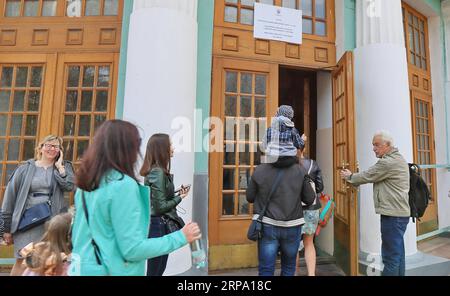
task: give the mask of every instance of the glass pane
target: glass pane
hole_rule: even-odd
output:
[[[266,102],[265,98],[255,98],[255,117],[257,118],[266,117]]]
[[[28,136],[36,136],[37,130],[38,116],[36,115],[28,115],[26,120],[26,124],[25,135]]]
[[[92,87],[94,84],[95,66],[86,66],[85,68],[84,66],[83,83],[83,87]]]
[[[420,31],[422,31],[423,33],[424,29],[424,21],[420,20],[420,26],[419,24]]]
[[[9,112],[10,102],[10,91],[0,91],[0,112]]]
[[[408,26],[408,31],[409,45],[409,49],[412,51],[414,51],[414,39],[413,30],[412,26]]]
[[[39,87],[41,86],[42,78],[42,67],[32,67],[31,72],[31,79],[30,86],[33,87]]]
[[[241,93],[252,93],[252,74],[244,73],[242,73],[241,76]]]
[[[236,93],[237,91],[237,73],[235,72],[226,72],[226,92],[231,92]]]
[[[6,115],[0,114],[0,136],[6,136],[7,122],[8,116]]]
[[[64,150],[64,158],[68,160],[73,160],[73,148],[74,144],[73,140],[64,140],[63,144]]]
[[[27,110],[30,111],[37,111],[39,110],[40,96],[40,91],[29,91],[28,99],[28,103]]]
[[[241,5],[254,6],[255,0],[241,0]]]
[[[107,111],[108,103],[108,91],[97,91],[96,102],[96,106],[95,110],[98,111]]]
[[[275,3],[273,1],[275,0],[259,0],[258,2],[263,4],[272,5]]]
[[[74,115],[68,115],[64,116],[64,136],[73,136],[75,133],[75,122],[76,116]]]
[[[415,48],[414,50],[416,54],[418,54],[420,50],[419,47],[419,32],[418,30],[414,30],[414,40]]]
[[[87,140],[82,140],[84,141],[79,140],[77,146],[77,160],[80,160],[83,155],[83,154],[87,148],[89,144],[89,141]]]
[[[315,24],[315,35],[322,36],[326,36],[326,23],[324,22],[316,21]]]
[[[316,18],[320,18],[325,19],[326,11],[325,0],[315,0],[315,16]]]
[[[247,9],[241,9],[241,13],[240,22],[242,24],[249,25],[253,25],[253,10]]]
[[[101,66],[103,67],[99,67],[98,79],[98,83],[96,84],[100,87],[108,87],[109,85],[109,81],[110,73],[109,66]]]
[[[413,22],[415,27],[418,27],[418,20],[417,16],[414,16],[413,14]]]
[[[21,1],[19,0],[8,0],[7,3],[6,7],[6,11],[5,15],[8,17],[13,17],[20,16],[20,11]]]
[[[226,3],[230,3],[237,4],[238,2],[238,0],[225,0]]]
[[[239,185],[238,189],[242,190],[246,190],[248,186],[248,183],[250,179],[250,168],[239,168]]]
[[[262,141],[264,138],[266,134],[267,127],[266,123],[266,119],[260,119],[262,120],[257,120],[257,131],[258,135],[257,137],[258,141]]]
[[[5,139],[0,139],[0,161],[3,161],[4,160],[5,152]],[[0,169],[1,171],[1,167],[0,165]],[[0,181],[1,183],[1,178]]]
[[[243,119],[239,120],[240,123],[239,140],[245,141],[249,141],[250,139],[250,135],[251,125],[252,121],[247,119]]]
[[[106,115],[95,115],[94,127],[94,131],[104,122],[106,121]]]
[[[251,117],[251,112],[252,98],[250,97],[241,97],[240,115],[242,117]]]
[[[118,15],[118,0],[105,0],[104,7],[104,11],[103,15],[107,16]]]
[[[8,150],[8,155],[7,159],[11,161],[11,160],[15,160],[18,161],[19,159],[20,141],[20,139],[9,139]]]
[[[236,123],[236,119],[234,118],[226,118],[225,121],[225,128],[224,132],[225,136],[225,140],[236,140],[237,130]]]
[[[422,56],[426,56],[425,43],[425,37],[424,33],[421,33],[420,46],[421,50],[421,54]]]
[[[411,51],[410,58],[410,63],[414,65],[415,65],[415,54],[412,52]]]
[[[80,111],[84,112],[88,111],[92,111],[92,106],[93,92],[91,91],[82,91],[82,93]]]
[[[308,16],[312,16],[312,0],[303,0],[301,1],[302,5],[302,14]]]
[[[226,22],[230,22],[235,23],[237,22],[237,7],[227,6],[225,8],[225,15],[224,19]]]
[[[235,155],[236,157],[235,149],[236,149],[234,143],[227,143],[225,144],[224,145],[224,165],[235,165]]]
[[[234,194],[223,194],[222,214],[223,215],[234,215]]]
[[[98,0],[86,0],[86,6],[85,15],[88,16],[96,16],[100,15],[100,1]]]
[[[1,76],[0,87],[11,87],[12,83],[13,73],[13,67],[3,67]]]
[[[72,111],[76,111],[77,109],[77,103],[78,95],[78,91],[69,91],[67,92],[66,103],[66,108],[65,110],[69,112]]]
[[[265,95],[266,93],[266,76],[264,75],[256,75],[255,89],[255,93],[259,95]]]
[[[237,102],[236,96],[226,96],[225,99],[225,116],[236,116],[237,114],[237,107],[236,100]]]
[[[408,13],[408,23],[412,25],[413,23],[412,14],[408,12],[407,15]]]
[[[91,120],[91,116],[89,115],[81,115],[80,118],[79,128],[79,132],[78,135],[81,136],[89,136],[90,134]]]
[[[238,202],[239,202],[238,209],[238,215],[248,215],[250,211],[249,210],[249,204],[246,199],[246,194],[244,193],[239,193],[239,197]]]
[[[239,164],[244,165],[250,165],[250,145],[248,144],[239,144]]]
[[[14,115],[11,117],[10,136],[21,136],[22,128],[22,122],[23,116],[21,115]]]
[[[423,103],[424,109],[424,117],[428,118],[428,104]]]
[[[54,16],[56,15],[57,1],[55,0],[44,0],[43,5],[42,12],[42,16]]]
[[[296,6],[296,1],[298,0],[283,0],[282,2],[282,6],[288,8],[294,9],[298,8]]]
[[[78,87],[79,84],[80,68],[79,66],[73,66],[69,67],[69,74],[67,87]]]
[[[36,16],[38,15],[39,1],[37,0],[25,0],[24,15],[25,16]]]
[[[22,159],[25,160],[34,158],[35,154],[35,140],[24,140],[23,152],[23,156]]]
[[[26,87],[27,81],[28,67],[19,67],[17,68],[15,85],[17,87]]]
[[[312,34],[312,20],[308,19],[303,18],[305,19],[302,20],[302,25],[304,35],[305,34]]]
[[[235,169],[223,169],[223,189],[226,190],[234,190],[234,185]]]

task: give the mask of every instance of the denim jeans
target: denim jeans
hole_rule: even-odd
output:
[[[168,255],[164,255],[147,260],[147,276],[162,276],[166,268],[168,257]],[[161,237],[166,235],[166,230],[165,225],[162,221],[160,217],[151,217],[150,230],[149,238],[154,238]]]
[[[382,276],[405,276],[405,258],[404,235],[409,221],[409,217],[394,217],[381,215],[381,228],[382,250],[382,259],[384,266]]]
[[[273,276],[275,271],[275,267],[278,250],[280,250],[281,256],[281,276],[294,276],[296,268],[296,259],[301,238],[301,230],[302,226],[288,227],[290,228],[283,227],[279,227],[266,224],[263,224],[263,232],[262,239],[258,240],[258,257],[259,263],[258,270],[260,276]]]

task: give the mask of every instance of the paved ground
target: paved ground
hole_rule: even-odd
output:
[[[445,258],[450,259],[450,232],[445,232],[431,239],[425,240],[418,243],[418,250],[425,253],[436,256]]]

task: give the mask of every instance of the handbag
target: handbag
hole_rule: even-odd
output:
[[[51,216],[51,200],[53,193],[54,179],[52,170],[52,176],[50,186],[49,201],[35,205],[30,208],[25,210],[22,216],[17,229],[19,231],[25,231],[42,224],[46,222]],[[46,194],[39,194],[42,195],[48,195]]]
[[[256,241],[262,238],[262,233],[263,228],[262,221],[264,215],[268,207],[268,205],[272,196],[279,184],[284,173],[284,170],[279,170],[278,172],[274,183],[269,194],[268,200],[262,211],[261,211],[257,220],[252,220],[247,233],[247,238],[252,241]]]
[[[185,224],[182,218],[178,216],[174,217],[172,217],[168,215],[163,215],[162,214],[161,219],[165,226],[167,235],[168,234],[177,231],[181,229],[185,226]]]
[[[25,231],[42,224],[50,218],[51,212],[50,201],[44,203],[38,204],[26,210],[22,216],[19,225],[17,229],[19,231]]]

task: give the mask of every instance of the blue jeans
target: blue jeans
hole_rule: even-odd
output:
[[[259,263],[258,270],[260,276],[273,276],[275,271],[275,267],[278,250],[281,252],[281,276],[294,276],[296,268],[296,259],[301,238],[301,230],[302,226],[288,227],[290,228],[283,227],[279,227],[266,224],[263,224],[263,232],[262,239],[258,240],[258,257]]]
[[[382,276],[405,276],[405,258],[404,235],[409,221],[409,217],[394,217],[381,215],[381,228],[382,250],[382,259],[384,266]]]
[[[147,276],[162,276],[166,268],[168,257],[168,255],[164,255],[147,260]],[[150,229],[150,233],[149,237],[152,238],[162,237],[162,236],[166,235],[166,230],[165,225],[162,221],[160,217],[151,217]]]

